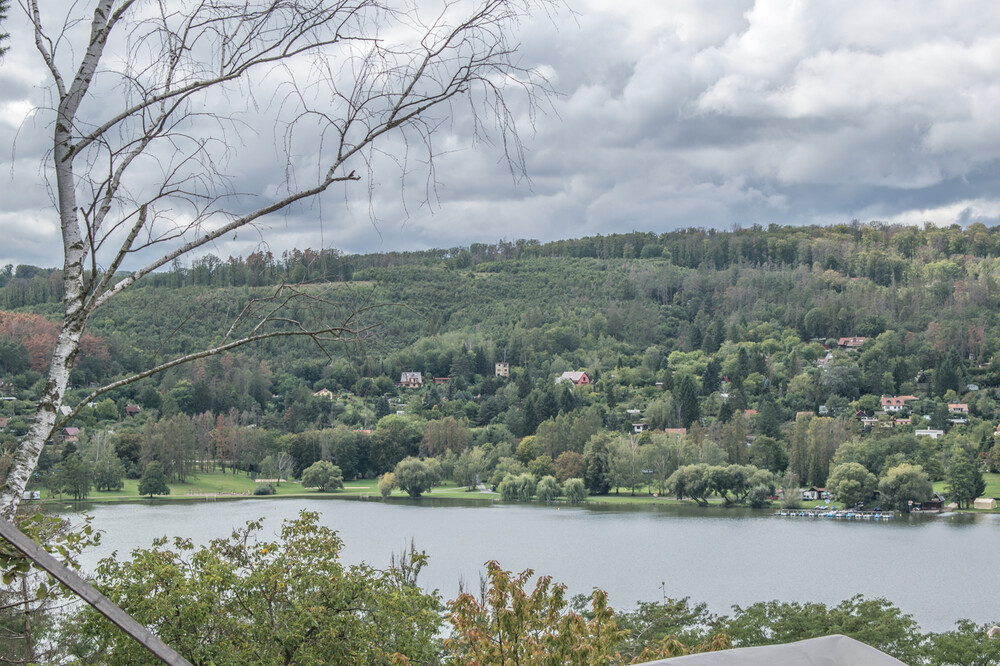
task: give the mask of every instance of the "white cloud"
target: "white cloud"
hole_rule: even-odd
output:
[[[511,106],[521,119],[531,183],[512,177],[499,147],[474,138],[467,108],[457,103],[434,142],[440,152],[431,170],[414,149],[395,137],[358,169],[362,179],[268,221],[267,242],[276,254],[291,247],[335,246],[353,252],[443,246],[524,237],[546,240],[588,234],[753,223],[841,222],[856,217],[897,221],[939,217],[943,223],[1000,219],[994,198],[1000,163],[1000,2],[927,3],[891,0],[846,3],[833,0],[619,1],[580,0],[567,12],[526,21],[516,38],[524,65],[539,68],[559,92],[548,112],[532,119],[521,99]],[[11,14],[12,50],[0,71],[0,145],[9,145],[18,131],[16,163],[0,151],[0,178],[5,179],[0,225],[30,210],[40,224],[48,203],[39,168],[49,131],[44,110],[22,124],[30,109],[50,104],[39,84],[45,75],[19,17]],[[272,119],[283,89],[271,78],[212,101],[221,110],[250,99],[239,118],[246,126],[194,126],[198,136],[217,136],[247,151],[226,163],[235,191],[250,193],[243,206],[284,191],[283,126]],[[304,124],[292,145],[291,174],[302,183],[316,178],[320,137]],[[56,247],[24,232],[24,242],[10,244],[12,261],[52,265],[60,261]],[[261,242],[257,234],[217,243],[222,255],[249,251]],[[138,192],[155,184],[161,169],[150,169],[132,184]],[[406,157],[405,180],[394,160]],[[314,102],[327,92],[313,88]]]
[[[12,128],[18,128],[34,113],[35,108],[29,100],[14,100],[0,103],[0,122]]]
[[[965,225],[975,221],[986,220],[994,224],[1000,221],[1000,199],[992,198],[957,201],[943,206],[903,211],[887,217],[885,221],[892,223],[911,225],[921,225],[928,221],[940,226],[946,226],[952,224]]]

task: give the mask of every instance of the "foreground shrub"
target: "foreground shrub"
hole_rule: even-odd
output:
[[[344,544],[334,531],[318,525],[318,513],[302,511],[297,519],[284,521],[279,542],[259,541],[263,521],[252,521],[226,539],[218,539],[196,550],[190,539],[175,539],[171,550],[165,538],[155,541],[151,549],[136,549],[126,562],[113,557],[102,560],[95,572],[102,592],[143,625],[154,628],[160,637],[192,663],[221,666],[243,664],[379,664],[436,662],[441,605],[437,596],[423,592],[416,584],[416,577],[427,558],[412,551],[396,565],[377,570],[365,564],[346,566],[339,559]],[[120,665],[160,664],[140,646],[89,607],[79,613],[60,640],[68,655],[81,662]]]

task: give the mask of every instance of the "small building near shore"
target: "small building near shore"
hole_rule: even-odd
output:
[[[831,499],[831,494],[827,488],[813,486],[807,489],[800,490],[800,496],[803,501],[814,501],[824,499]]]
[[[924,511],[940,512],[944,510],[945,504],[944,496],[939,493],[934,492],[930,500],[920,503],[912,508],[915,510]]]
[[[997,507],[997,499],[982,497],[974,499],[973,508],[979,510],[995,510]]]

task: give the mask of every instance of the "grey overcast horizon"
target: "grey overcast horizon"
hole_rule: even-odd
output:
[[[267,219],[264,238],[274,254],[293,248],[336,248],[349,253],[413,250],[530,238],[542,241],[642,230],[660,233],[679,228],[843,223],[851,220],[941,224],[1000,223],[1000,2],[825,1],[570,0],[567,9],[523,23],[515,36],[521,63],[544,73],[557,93],[531,121],[525,113],[519,129],[526,148],[527,180],[513,177],[498,148],[475,141],[468,124],[458,118],[441,126],[431,196],[424,174],[401,182],[398,170],[377,168],[369,179],[329,192],[319,201]],[[10,51],[0,66],[0,148],[0,264],[62,265],[57,222],[41,172],[51,135],[50,84],[21,9],[13,2],[4,29],[11,34]],[[229,165],[239,191],[265,193],[273,190],[272,173],[248,163]],[[246,254],[261,246],[261,235],[239,233],[208,248],[223,257]],[[239,137],[250,144],[259,142],[261,159],[275,159],[269,125]]]

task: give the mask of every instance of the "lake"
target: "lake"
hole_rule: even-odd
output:
[[[86,508],[104,534],[101,546],[84,554],[83,565],[88,568],[113,551],[126,554],[135,547],[148,547],[157,536],[185,536],[200,544],[225,535],[252,519],[265,517],[265,539],[274,538],[283,519],[294,517],[301,508],[319,512],[322,524],[337,530],[345,543],[344,560],[384,566],[412,540],[431,559],[419,582],[450,600],[458,594],[460,584],[476,590],[485,561],[497,560],[504,569],[518,571],[528,568],[566,584],[570,593],[589,593],[595,586],[607,591],[613,607],[630,610],[638,600],[653,601],[665,595],[706,602],[714,613],[727,613],[731,606],[769,600],[834,603],[856,594],[889,599],[929,631],[948,631],[960,617],[984,623],[1000,620],[1000,578],[992,569],[992,558],[1000,549],[1000,515],[946,515],[902,517],[890,522],[844,521],[822,518],[784,518],[746,509],[708,510],[695,507],[547,506],[518,504],[460,505],[440,501],[391,502],[320,499],[257,499],[200,503],[159,501],[149,504],[94,504]]]

